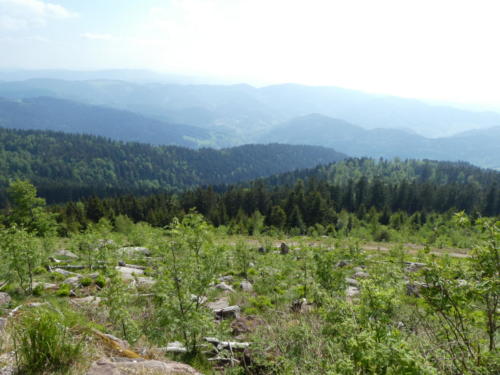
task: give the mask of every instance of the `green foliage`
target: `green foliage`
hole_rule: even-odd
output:
[[[8,199],[10,204],[10,209],[6,217],[6,225],[22,228],[29,232],[42,236],[47,236],[56,233],[56,225],[54,215],[49,213],[45,209],[45,200],[37,197],[37,193],[36,188],[27,181],[20,180],[16,180],[11,182],[7,190]]]
[[[73,363],[79,360],[82,353],[82,342],[75,339],[65,318],[60,312],[43,308],[39,308],[24,314],[16,320],[13,327],[12,334],[16,351],[16,360],[21,373],[30,375],[52,373],[67,373]]]
[[[34,277],[41,264],[44,254],[40,241],[34,234],[22,229],[12,228],[0,230],[0,254],[2,257],[2,266],[0,266],[0,278],[4,278],[12,282],[17,282],[24,292],[29,294],[32,293]]]
[[[109,282],[103,293],[104,301],[104,305],[108,307],[109,320],[128,342],[133,343],[138,339],[140,334],[138,325],[131,316],[130,309],[132,297],[128,287],[124,283],[116,271],[113,270],[109,272]]]
[[[196,352],[201,338],[214,329],[212,314],[201,305],[198,296],[203,296],[207,294],[210,283],[214,280],[218,272],[222,254],[216,252],[214,246],[211,241],[213,230],[203,219],[200,215],[191,213],[184,217],[182,221],[175,220],[167,232],[168,239],[160,244],[159,254],[163,258],[156,288],[156,324],[154,335],[157,340],[181,340],[190,352]]]

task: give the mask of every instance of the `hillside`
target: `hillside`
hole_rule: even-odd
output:
[[[168,123],[146,117],[127,111],[85,104],[49,97],[37,97],[18,100],[12,100],[0,98],[0,126],[7,128],[62,131],[72,133],[80,133],[103,136],[122,141],[133,141],[154,144],[169,144],[190,147],[196,147],[201,143],[209,141],[211,136],[207,130],[191,126]]]
[[[340,160],[346,156],[331,149],[312,146],[298,146],[274,144],[266,145],[249,145],[219,150],[207,149],[194,150],[173,146],[154,146],[137,143],[124,143],[94,136],[69,134],[43,131],[31,131],[0,129],[0,183],[3,188],[11,178],[23,178],[31,180],[39,189],[42,195],[52,202],[69,200],[92,194],[105,195],[130,192],[141,193],[182,189],[198,185],[217,184],[228,184],[262,177]]]
[[[500,169],[500,127],[465,132],[451,137],[441,138],[427,138],[407,131],[395,129],[365,129],[342,120],[331,118],[316,114],[296,118],[280,126],[261,136],[260,141],[265,142],[277,142],[291,144],[300,144],[319,145],[333,148],[353,156],[381,157],[388,158],[398,157],[458,161],[466,161],[484,167]]]

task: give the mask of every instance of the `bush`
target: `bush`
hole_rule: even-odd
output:
[[[106,278],[105,280],[104,276],[101,275],[96,278],[95,283],[99,288],[103,288],[106,284]]]
[[[44,309],[38,309],[22,316],[13,326],[13,338],[16,351],[16,357],[17,365],[21,374],[66,373],[71,365],[81,357],[82,349],[81,342],[77,342],[70,332],[64,321],[64,317],[60,313]]]
[[[66,297],[70,295],[71,293],[71,288],[69,284],[61,284],[59,288],[56,293],[57,296],[62,297]]]
[[[92,279],[88,277],[85,277],[80,280],[80,284],[84,287],[87,287],[91,285],[93,281]]]

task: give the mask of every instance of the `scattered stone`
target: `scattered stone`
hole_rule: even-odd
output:
[[[120,252],[129,256],[137,255],[152,256],[151,252],[148,248],[144,247],[124,247],[119,249],[119,253]]]
[[[350,262],[346,260],[343,260],[339,261],[336,265],[336,267],[341,268],[342,268],[350,264]]]
[[[426,266],[426,264],[425,263],[413,262],[405,262],[406,267],[405,268],[406,272],[416,272]]]
[[[48,258],[49,260],[50,261],[57,264],[62,263],[62,260],[57,259],[54,257],[50,257]]]
[[[250,343],[246,342],[240,342],[222,341],[216,338],[212,337],[206,337],[203,339],[209,343],[213,345],[214,345],[217,350],[218,351],[225,350],[238,351],[242,351],[246,349],[250,346]]]
[[[13,351],[9,351],[0,355],[0,375],[14,375],[19,373],[16,370],[16,359],[15,352]]]
[[[240,310],[241,310],[239,306],[235,305],[233,306],[229,306],[225,308],[219,309],[214,311],[216,318],[220,319],[229,318],[238,318],[239,316]]]
[[[102,300],[102,298],[97,296],[86,296],[88,297],[80,298],[74,298],[70,299],[70,302],[77,305],[91,305],[96,306],[100,304]]]
[[[353,270],[355,272],[363,272],[365,268],[365,266],[356,266],[358,267],[354,267]]]
[[[288,254],[290,250],[288,246],[283,242],[282,242],[280,246],[280,254],[284,255]]]
[[[231,275],[226,275],[228,276],[223,276],[219,277],[219,281],[224,282],[229,282],[233,281],[234,277]]]
[[[213,311],[215,312],[216,311],[229,307],[229,301],[228,297],[222,297],[217,300],[216,301],[207,303],[207,307]]]
[[[220,284],[215,285],[215,288],[225,291],[231,292],[235,292],[234,291],[233,287],[229,285],[224,282],[218,283]]]
[[[74,287],[79,286],[81,277],[79,276],[74,276],[69,278],[65,280],[64,279],[64,284],[66,284],[70,285]]]
[[[347,277],[345,279],[346,283],[350,286],[357,287],[359,286],[359,282],[355,279]]]
[[[7,319],[5,318],[0,318],[0,333],[2,333],[4,329],[5,328],[7,323]]]
[[[127,267],[122,267],[118,266],[114,268],[121,274],[121,275],[124,280],[134,280],[134,275],[143,275],[144,271],[139,269]]]
[[[62,250],[57,251],[55,254],[56,256],[69,258],[74,259],[78,259],[79,257],[75,254],[70,251],[62,249]]]
[[[81,277],[82,276],[76,273],[72,272],[71,272],[61,268],[56,268],[52,270],[51,271],[51,272],[56,273],[58,273],[64,276],[77,276]]]
[[[168,343],[166,349],[165,347],[165,352],[172,353],[186,353],[187,351],[186,347],[181,343],[177,341],[176,342]]]
[[[354,274],[354,278],[368,278],[369,276],[370,275],[366,272],[362,271],[359,271]]]
[[[352,298],[358,296],[360,293],[360,289],[354,286],[349,286],[346,290],[346,294],[348,298]]]
[[[129,264],[127,264],[123,261],[120,261],[118,262],[119,266],[123,267],[132,268],[140,270],[145,270],[146,268],[145,266]]]
[[[150,277],[137,277],[136,282],[136,286],[138,287],[147,288],[152,287],[155,283],[154,279]]]
[[[262,246],[258,248],[258,252],[262,254],[264,254],[268,252],[268,250],[264,247]]]
[[[0,306],[9,304],[11,302],[11,298],[9,294],[4,292],[0,292]]]
[[[207,299],[207,297],[203,296],[199,296],[192,294],[191,295],[191,301],[196,302],[198,302],[199,305],[202,305],[206,303]]]
[[[141,358],[131,359],[126,358],[122,359],[115,358],[114,360],[106,359],[102,359],[94,362],[88,371],[86,375],[203,375],[189,365],[176,362],[167,362],[155,360],[146,360]]]
[[[249,281],[245,280],[240,283],[240,285],[241,289],[246,292],[251,292],[253,290],[253,286]]]
[[[44,290],[56,290],[58,289],[58,285],[53,283],[35,282],[33,282],[33,288],[39,287],[39,286]]]

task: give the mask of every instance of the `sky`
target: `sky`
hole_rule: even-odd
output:
[[[291,82],[304,84],[337,86],[378,93],[448,102],[467,103],[500,109],[500,21],[500,0],[46,0],[0,0],[0,69],[60,69],[83,70],[114,69],[142,69],[196,76],[218,77],[227,82],[244,82],[257,85]]]

